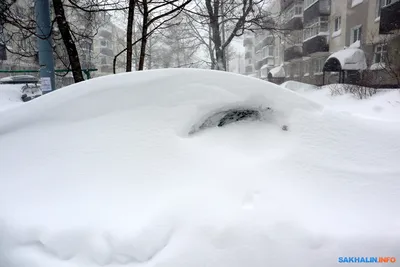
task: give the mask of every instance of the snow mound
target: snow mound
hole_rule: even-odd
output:
[[[400,169],[398,165],[400,123],[360,117],[328,109],[292,91],[260,80],[223,72],[173,69],[123,74],[98,78],[53,92],[12,110],[0,112],[0,266],[21,267],[46,267],[143,266],[147,267],[202,266],[263,267],[267,266],[298,267],[320,266],[333,267],[341,256],[378,255],[396,256],[400,242],[400,215],[397,211],[400,200]],[[241,122],[218,128],[209,128],[189,138],[179,134],[223,110],[242,107],[256,109],[271,108],[272,122],[277,116],[288,125],[288,131],[283,131],[269,120]]]
[[[283,83],[280,86],[287,89],[298,92],[302,92],[310,90],[314,90],[317,89],[317,86],[300,82],[294,81],[287,81]]]
[[[317,90],[305,92],[301,95],[322,105],[326,108],[334,109],[340,111],[346,112],[364,117],[375,118],[398,121],[400,120],[400,92],[396,89],[388,89],[378,90],[378,93],[366,99],[360,100],[350,93],[341,95],[332,96],[330,90],[332,86],[336,90],[342,89],[344,91],[344,84],[335,84],[333,85],[325,85]]]
[[[252,105],[265,105],[289,115],[295,109],[304,109],[308,110],[321,109],[321,106],[293,93],[288,90],[282,90],[275,84],[231,73],[223,73],[215,71],[183,69],[177,70],[169,69],[115,75],[108,77],[101,77],[63,88],[46,95],[26,104],[20,109],[13,112],[12,117],[8,114],[0,115],[0,133],[26,124],[43,123],[47,121],[81,121],[113,113],[142,108],[173,108],[178,105],[185,106],[190,106],[191,113],[183,114],[176,118],[180,125],[174,125],[182,128],[182,122],[201,116],[214,107],[220,108],[226,105],[236,104],[241,106]],[[30,115],[25,111],[30,110]]]
[[[17,106],[21,104],[22,104],[21,95],[21,85],[12,85],[0,84],[0,111]]]

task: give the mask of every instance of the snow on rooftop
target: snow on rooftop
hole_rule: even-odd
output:
[[[164,266],[256,267],[275,266],[286,267],[337,266],[337,258],[341,256],[397,255],[400,238],[400,214],[396,212],[400,197],[400,171],[398,163],[400,124],[395,121],[367,118],[332,109],[325,109],[309,97],[258,79],[217,71],[171,69],[120,74],[93,79],[50,93],[14,109],[0,112],[0,266],[25,267]],[[192,137],[181,134],[201,118],[224,107],[247,107],[265,106],[273,108],[270,117],[263,121],[244,122],[206,130]],[[288,131],[281,131],[282,121],[288,126]]]
[[[365,55],[364,51],[360,49],[354,48],[348,48],[336,52],[332,54],[328,57],[327,61],[332,58],[334,58],[338,59],[340,63],[343,70],[365,70],[367,67]]]
[[[260,71],[261,70],[267,69],[270,65],[266,64],[265,64],[261,67]]]
[[[348,47],[353,48],[360,48],[361,47],[361,43],[360,40],[357,40],[357,41],[353,43]]]
[[[273,78],[274,77],[285,77],[285,71],[283,65],[276,67],[270,70],[270,72]]]

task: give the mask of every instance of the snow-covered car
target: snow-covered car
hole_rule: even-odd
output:
[[[330,110],[292,91],[267,82],[227,72],[183,69],[169,69],[119,74],[96,78],[64,88],[13,109],[0,111],[0,266],[15,267],[50,267],[135,266],[174,267],[178,266],[285,267],[336,266],[343,257],[397,257],[400,241],[400,179],[399,159],[400,145],[400,122],[373,119]],[[31,142],[23,142],[28,136]]]
[[[40,85],[41,84],[26,84],[22,86],[21,91],[21,95],[22,93],[21,99],[25,102],[29,101],[35,98],[39,97],[43,95]]]
[[[38,78],[32,75],[14,75],[16,76],[12,76],[1,78],[0,80],[0,84],[36,84],[39,82]]]
[[[2,86],[9,85],[20,86],[21,96],[21,101],[26,102],[43,95],[38,78],[34,76],[30,75],[17,75],[15,76],[6,77],[1,79],[0,80],[0,85],[4,85]]]

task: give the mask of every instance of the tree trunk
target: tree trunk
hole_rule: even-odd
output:
[[[215,52],[216,54],[216,70],[219,70],[226,71],[226,63],[224,55],[224,50],[222,49],[216,48]]]
[[[68,54],[69,60],[71,67],[73,76],[75,83],[79,82],[84,81],[84,79],[81,66],[77,49],[74,41],[72,37],[69,24],[66,19],[62,0],[53,0],[53,5],[57,23],[59,29],[66,49]]]
[[[143,16],[142,33],[141,46],[140,51],[139,62],[138,71],[143,70],[145,61],[145,57],[147,41],[148,36],[147,38],[148,24],[147,26],[148,20],[148,9],[147,0],[144,0],[143,3]]]
[[[206,0],[206,4],[207,8],[210,18],[210,24],[212,36],[212,40],[214,44],[215,56],[215,69],[217,70],[221,70],[225,71],[226,69],[226,63],[224,57],[224,48],[222,47],[222,43],[220,30],[219,23],[219,15],[220,11],[219,0],[215,0],[213,1],[213,5],[211,4],[211,0]]]
[[[221,25],[222,37],[222,44],[225,44],[226,40],[225,22],[224,4],[224,0],[222,0],[221,3],[221,13],[222,21]],[[227,54],[226,56],[227,49],[223,49],[223,53],[224,65],[225,66],[224,69],[227,70]]]
[[[212,50],[213,45],[212,38],[212,32],[211,27],[212,26],[208,25],[208,37],[209,35],[208,42],[208,47],[211,63],[211,69],[214,70],[216,69],[216,62],[213,49]]]
[[[133,47],[132,43],[133,43],[133,35],[134,15],[134,10],[136,2],[135,0],[129,0],[128,18],[127,27],[127,49],[126,68],[126,72],[131,72],[132,70],[132,61]]]
[[[148,58],[147,63],[147,69],[151,69],[152,67],[152,41],[151,37],[149,37],[148,42],[148,55],[147,60]]]

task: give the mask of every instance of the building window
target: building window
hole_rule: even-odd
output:
[[[297,5],[296,7],[295,5],[295,15],[302,15],[303,13],[303,7],[301,5]]]
[[[28,51],[29,43],[27,38],[24,38],[20,40],[20,48],[24,51]]]
[[[314,59],[313,62],[313,72],[314,74],[318,74],[322,73],[323,68],[325,61],[325,59],[323,58],[317,58],[319,59]]]
[[[7,57],[6,48],[5,44],[1,44],[0,42],[0,60],[7,60]]]
[[[261,60],[262,58],[262,50],[258,50],[256,53],[256,60]]]
[[[304,62],[303,65],[303,71],[305,76],[308,75],[309,75],[309,65],[310,67],[309,62]]]
[[[300,63],[294,63],[293,66],[293,73],[294,77],[299,77],[300,75]]]
[[[320,33],[326,33],[326,35],[328,35],[329,29],[329,21],[328,17],[317,17],[304,26],[303,37],[303,41],[304,41],[315,36],[320,35]]]
[[[374,63],[384,63],[386,61],[387,55],[387,46],[385,45],[376,45],[375,48],[374,59]]]
[[[268,49],[268,56],[273,57],[274,57],[274,47],[273,46],[269,46]]]
[[[263,47],[262,50],[262,58],[266,58],[267,56],[267,50],[268,48],[267,47]]]
[[[341,17],[339,16],[335,18],[334,25],[334,31],[339,31],[341,28]]]
[[[274,55],[274,47],[272,46],[265,46],[267,47],[263,47],[262,52],[262,59],[269,57],[273,57]]]
[[[308,8],[318,1],[319,0],[305,0],[304,3],[304,9],[307,9]]]
[[[285,68],[286,77],[291,77],[291,65],[287,65]]]
[[[380,17],[381,10],[383,6],[389,5],[397,1],[395,0],[375,0],[377,1],[376,10],[376,17]]]
[[[358,41],[361,41],[361,34],[362,26],[358,26],[351,29],[351,43],[354,43]]]

